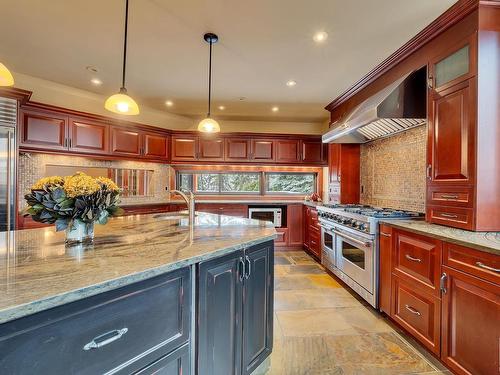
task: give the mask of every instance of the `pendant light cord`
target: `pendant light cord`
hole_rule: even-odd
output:
[[[125,19],[124,37],[123,58],[122,79],[122,85],[121,90],[125,90],[126,92],[125,85],[126,69],[127,49],[128,26],[128,16],[129,4],[129,0],[126,0]]]
[[[211,85],[212,65],[212,40],[210,40],[209,45],[209,72],[208,99],[208,112],[207,117],[210,118],[211,110]]]

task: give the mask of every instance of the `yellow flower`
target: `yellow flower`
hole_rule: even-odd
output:
[[[77,172],[74,176],[68,176],[64,178],[64,189],[68,197],[73,198],[80,196],[91,195],[100,190],[100,186],[96,180],[96,179],[81,172]]]
[[[104,186],[106,186],[107,189],[111,191],[119,191],[119,188],[116,183],[112,180],[108,178],[104,177],[97,177],[96,180],[99,183]]]
[[[61,186],[64,184],[64,180],[62,177],[58,176],[51,176],[49,177],[45,177],[38,180],[31,188],[33,190],[37,190],[42,189],[46,186]]]

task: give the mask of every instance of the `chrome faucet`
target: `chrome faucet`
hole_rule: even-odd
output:
[[[185,192],[178,190],[172,190],[170,191],[172,194],[176,194],[182,197],[182,198],[186,203],[188,211],[189,217],[189,223],[192,224],[194,223],[195,211],[195,198],[194,194],[190,191]]]

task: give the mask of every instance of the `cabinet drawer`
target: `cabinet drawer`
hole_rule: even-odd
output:
[[[428,192],[428,204],[433,205],[449,206],[462,207],[473,207],[473,188],[461,187],[463,188],[449,187],[434,187],[430,186]]]
[[[500,256],[487,253],[466,247],[446,242],[443,245],[443,263],[447,266],[463,271],[472,275],[492,282],[500,285]]]
[[[129,374],[147,366],[189,340],[191,308],[190,269],[187,268],[65,305],[0,325],[0,367],[4,374],[100,374],[108,372]],[[29,361],[24,360],[29,353]]]
[[[190,354],[189,344],[185,344],[185,345],[178,349],[173,352],[166,355],[155,362],[149,365],[138,372],[134,375],[161,375],[187,375],[191,374],[189,352]]]
[[[415,284],[438,296],[440,295],[439,287],[441,252],[441,242],[432,238],[404,231],[396,230],[395,237],[392,261],[393,272],[398,276]]]
[[[312,232],[311,231],[309,239],[309,243],[310,251],[318,257],[321,257],[321,238],[320,233]]]
[[[426,211],[426,217],[429,222],[457,228],[469,230],[473,230],[473,221],[474,214],[472,209],[469,209],[456,207],[436,206],[428,205]]]
[[[288,243],[288,228],[276,228],[276,231],[278,236],[275,240],[275,245],[278,246],[286,246]]]
[[[391,315],[393,319],[410,332],[416,338],[420,341],[435,354],[439,354],[440,346],[440,318],[441,300],[418,289],[409,283],[395,276],[393,279],[393,285],[392,289],[394,294],[392,304]]]

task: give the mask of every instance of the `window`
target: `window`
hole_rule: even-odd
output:
[[[316,173],[292,173],[274,172],[272,173],[266,173],[265,193],[278,194],[310,194],[316,191]]]
[[[269,194],[292,194],[303,195],[310,194],[316,191],[316,173],[306,172],[238,172],[192,171],[176,171],[176,189],[189,190],[199,194],[217,194],[221,195],[228,194],[258,194],[262,195]]]

